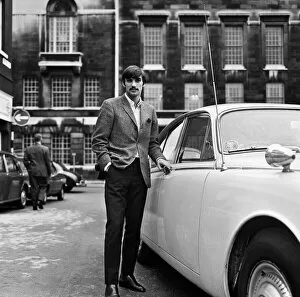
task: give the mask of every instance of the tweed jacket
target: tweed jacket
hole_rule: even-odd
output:
[[[164,158],[158,142],[158,125],[156,113],[152,106],[142,101],[140,109],[140,130],[138,128],[134,114],[124,93],[122,96],[113,98],[106,99],[102,104],[92,136],[92,149],[97,155],[97,161],[101,172],[110,161],[115,168],[124,168],[133,162],[138,152],[142,174],[147,187],[151,187],[150,172],[150,167],[148,154],[154,162],[159,158]]]
[[[24,154],[24,163],[29,173],[33,176],[48,177],[51,175],[51,171],[50,156],[48,147],[45,146],[40,144],[34,144],[34,145],[27,147]]]

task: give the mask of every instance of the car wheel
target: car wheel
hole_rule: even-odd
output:
[[[66,185],[64,190],[65,190],[66,193],[72,192],[71,191],[73,188],[74,187],[69,185],[69,186]]]
[[[23,188],[21,191],[20,197],[20,201],[19,199],[18,204],[19,208],[23,209],[24,208],[26,207],[27,203],[27,199],[28,195],[26,189]]]
[[[63,186],[57,196],[57,199],[61,201],[62,200],[64,200],[64,188]]]
[[[142,241],[141,241],[138,252],[137,259],[140,264],[145,265],[149,265],[153,263],[154,263],[155,253]]]
[[[237,285],[237,296],[254,297],[266,296],[287,297],[293,297],[300,296],[300,282],[299,278],[300,266],[300,254],[299,243],[294,240],[284,229],[273,228],[264,230],[258,233],[251,241],[245,252],[242,263]]]

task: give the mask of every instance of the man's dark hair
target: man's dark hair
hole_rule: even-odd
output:
[[[123,71],[122,76],[122,83],[125,84],[125,79],[136,78],[140,78],[138,77],[142,76],[143,82],[144,84],[146,81],[145,75],[143,71],[140,67],[139,67],[135,65],[130,65]]]
[[[34,137],[34,142],[38,142],[42,140],[42,135],[40,134],[35,134]]]

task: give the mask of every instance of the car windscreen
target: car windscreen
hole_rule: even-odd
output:
[[[242,110],[230,112],[223,115],[220,120],[220,127],[222,143],[224,152],[228,152],[251,149],[258,149],[267,147],[272,144],[280,144],[286,146],[296,146],[300,147],[300,110],[268,109],[253,109],[251,110]]]

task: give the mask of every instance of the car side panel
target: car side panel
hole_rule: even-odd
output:
[[[157,225],[159,245],[168,253],[183,264],[187,266],[196,273],[199,273],[199,263],[198,259],[199,227],[202,199],[203,186],[207,175],[211,169],[211,165],[207,167],[203,164],[198,163],[191,169],[192,164],[174,164],[173,169],[169,175],[162,174],[159,195],[159,201],[158,208],[161,215],[158,219],[158,227]]]
[[[288,173],[283,173],[280,169],[276,170],[254,169],[229,169],[224,171],[216,170],[210,173],[205,184],[200,225],[199,250],[200,276],[204,289],[213,295],[222,296],[225,292],[229,295],[227,287],[227,263],[231,247],[238,231],[244,223],[253,218],[259,216],[268,216],[273,217],[279,220],[289,228],[299,240],[300,238],[300,223],[299,219],[300,207],[300,186],[299,182],[300,176],[300,172]]]

